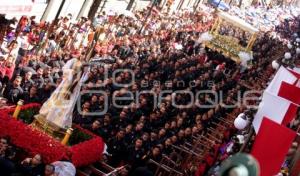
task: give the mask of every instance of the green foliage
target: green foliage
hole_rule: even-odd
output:
[[[19,116],[18,116],[20,120],[21,120],[25,123],[27,124],[31,124],[32,123],[34,119],[34,115],[35,115],[40,111],[36,108],[28,108],[30,109],[22,110],[21,109]]]
[[[92,136],[82,131],[77,128],[74,128],[73,132],[69,140],[68,145],[71,146],[72,146],[79,143],[89,140],[93,137]]]
[[[72,146],[79,143],[89,140],[93,137],[92,136],[86,133],[75,127],[71,136],[70,137],[68,144],[70,146]],[[37,108],[29,108],[25,110],[21,110],[19,114],[18,119],[23,121],[23,122],[27,124],[31,124],[34,120],[34,117],[37,113],[38,115],[39,109]]]

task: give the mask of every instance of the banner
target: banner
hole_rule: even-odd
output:
[[[286,82],[282,82],[282,83],[279,90],[278,95],[279,96],[290,101],[290,102],[294,103],[298,105],[300,105],[300,88],[294,85],[290,84]]]
[[[285,157],[292,143],[296,136],[296,132],[295,132],[288,128],[274,122],[268,118],[263,118],[260,130],[255,139],[252,149],[251,154],[258,160],[260,167],[260,176],[273,176],[278,174],[285,159]]]

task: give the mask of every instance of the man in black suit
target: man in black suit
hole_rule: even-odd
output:
[[[12,84],[9,84],[6,88],[4,92],[4,97],[8,99],[8,103],[16,104],[18,101],[18,100],[22,98],[23,94],[23,90],[20,86],[22,81],[22,77],[21,76],[17,76],[14,80]]]

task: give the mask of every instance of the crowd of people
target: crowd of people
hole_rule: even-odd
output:
[[[26,175],[31,176],[35,175],[36,176],[40,175],[49,176],[57,176],[55,172],[55,166],[51,164],[44,164],[42,158],[41,154],[37,154],[30,158],[26,158],[20,162],[18,160],[18,150],[11,142],[9,137],[5,136],[0,138],[1,143],[0,144],[0,168],[1,174],[7,176],[12,175],[12,173],[17,176]]]
[[[169,15],[161,13],[152,14],[146,23],[144,19],[147,11],[136,12],[136,19],[122,15],[115,16],[110,14],[101,13],[91,21],[83,17],[75,23],[71,19],[71,15],[61,18],[54,23],[36,22],[34,17],[22,17],[15,28],[10,27],[6,29],[4,37],[0,40],[2,44],[0,51],[1,95],[6,98],[9,104],[16,104],[20,98],[27,103],[44,103],[62,80],[62,68],[67,61],[75,57],[89,63],[90,72],[82,90],[88,92],[81,97],[81,114],[78,108],[74,110],[73,122],[89,130],[102,137],[107,145],[107,163],[114,167],[128,164],[128,172],[132,175],[149,172],[156,173],[147,164],[150,159],[159,163],[164,156],[172,156],[175,151],[174,146],[181,147],[195,142],[195,136],[205,135],[209,129],[232,112],[243,112],[245,107],[234,106],[238,100],[240,94],[248,90],[263,90],[266,86],[272,71],[270,64],[272,60],[281,58],[286,49],[284,43],[273,37],[267,32],[260,35],[253,48],[254,56],[251,67],[246,68],[219,54],[207,48],[198,40],[202,33],[208,31],[213,23],[214,15],[200,12],[185,12]],[[208,174],[214,174],[216,166],[230,155],[238,151],[241,145],[237,138],[232,136],[236,131],[232,125],[226,132],[220,135],[220,139],[195,167],[189,174],[203,175]],[[53,165],[42,166],[42,156],[38,155],[20,162],[14,160],[14,154],[8,138],[1,138],[0,159],[5,161],[5,165],[0,164],[0,171],[11,167],[26,175],[54,175]],[[222,93],[222,100],[212,107],[213,96],[209,91]],[[202,90],[209,90],[205,93],[201,94],[192,101],[191,93],[195,95]],[[157,104],[156,96],[163,94],[163,100]],[[90,115],[95,112],[102,112],[106,111],[105,115]],[[179,168],[180,172],[188,173],[189,168]],[[95,36],[99,37],[98,42],[94,40]],[[224,108],[230,104],[232,108]],[[132,98],[132,94],[139,96]],[[114,74],[118,70],[122,71]],[[101,91],[106,93],[96,93]],[[186,106],[191,102],[191,106]]]
[[[229,13],[233,15],[243,19],[254,26],[255,27],[261,30],[266,32],[267,31],[274,30],[276,26],[280,25],[281,24],[286,20],[292,20],[297,17],[298,17],[300,10],[297,6],[293,6],[293,5],[282,7],[284,6],[277,6],[269,5],[268,7],[264,6],[250,6],[246,7],[243,9],[241,9],[237,7],[232,7],[229,11]]]

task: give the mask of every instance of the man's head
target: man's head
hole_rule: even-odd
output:
[[[123,119],[127,118],[126,117],[126,112],[122,111],[120,114],[120,118]]]
[[[112,116],[108,113],[107,112],[104,116],[104,123],[110,123],[111,117]]]
[[[36,154],[32,159],[32,164],[34,165],[38,165],[42,163],[42,156],[40,154]]]
[[[181,129],[178,133],[178,137],[181,138],[183,138],[185,133],[184,130]]]
[[[1,137],[0,140],[0,149],[3,150],[4,150],[8,147],[10,139],[9,141],[9,137]]]
[[[32,95],[36,95],[37,93],[37,87],[36,86],[32,86],[30,89],[30,94]]]
[[[92,128],[95,129],[99,129],[101,127],[101,123],[99,119],[95,120],[92,124]]]
[[[51,75],[52,71],[52,68],[51,67],[47,67],[44,71],[44,74],[47,75]]]
[[[150,135],[150,139],[152,140],[156,140],[157,138],[157,134],[155,132],[151,132]]]
[[[156,146],[154,148],[153,146],[152,153],[153,156],[158,156],[161,152],[161,151],[160,147]]]
[[[166,132],[166,131],[163,127],[161,130],[160,128],[159,135],[161,137],[165,136]]]
[[[38,68],[37,71],[37,75],[41,76],[42,74],[43,76],[43,70],[44,72],[43,68]]]
[[[142,138],[144,141],[148,141],[149,137],[149,135],[146,131],[144,134],[143,132]]]
[[[143,144],[143,143],[142,139],[137,139],[135,142],[135,147],[137,148],[141,148]]]
[[[13,66],[14,59],[15,58],[11,55],[7,57],[6,62],[5,62],[7,67],[9,67],[9,68]]]
[[[55,166],[51,164],[49,164],[45,166],[45,173],[44,171],[45,176],[52,176],[54,174],[55,170]]]
[[[132,126],[133,128],[132,124],[130,124],[126,126],[125,131],[126,133],[130,133],[132,130]]]
[[[85,109],[89,109],[90,107],[90,103],[87,101],[85,102],[84,103],[82,106],[83,111]]]
[[[185,136],[190,136],[192,132],[191,130],[192,129],[188,127],[188,128],[185,129]]]
[[[25,74],[25,79],[27,80],[31,79],[32,75],[32,73],[33,72],[29,71]]]
[[[20,76],[18,76],[14,79],[13,84],[14,87],[19,87],[20,86],[22,81],[22,77]]]
[[[165,140],[165,146],[171,146],[172,145],[172,141],[171,138],[169,138]]]
[[[117,138],[122,139],[123,139],[125,135],[125,132],[122,128],[117,134]]]
[[[141,131],[143,129],[144,125],[144,123],[140,122],[136,125],[135,130],[137,131]]]
[[[91,101],[92,103],[96,103],[98,99],[97,95],[93,95],[91,99]]]

